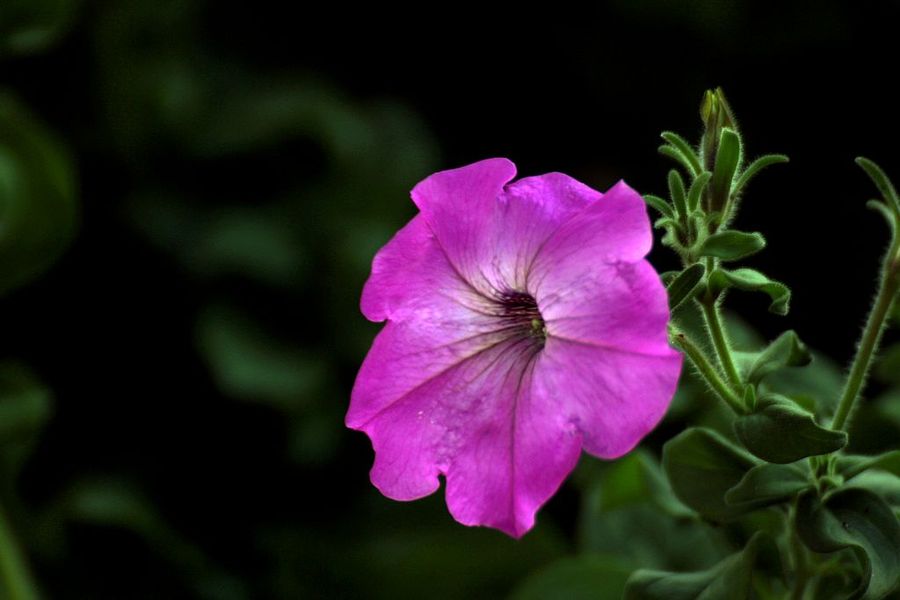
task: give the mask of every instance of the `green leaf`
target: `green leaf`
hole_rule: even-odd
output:
[[[776,314],[783,315],[788,314],[791,292],[787,286],[779,282],[771,280],[758,271],[746,267],[729,271],[722,269],[717,269],[710,274],[709,280],[710,288],[715,292],[731,287],[747,291],[760,291],[767,294],[771,300],[769,311]]]
[[[66,249],[74,235],[77,218],[74,175],[70,159],[55,136],[40,123],[24,108],[7,95],[0,94],[0,209],[0,294],[25,283],[45,271]]]
[[[666,131],[661,134],[661,137],[683,155],[684,159],[689,163],[689,170],[692,175],[696,176],[700,174],[702,170],[700,163],[699,157],[696,152],[684,138],[673,132]]]
[[[686,217],[688,214],[686,200],[686,195],[684,183],[682,177],[677,171],[673,169],[668,173],[668,182],[670,194],[677,214]]]
[[[758,232],[751,233],[729,230],[713,234],[706,239],[699,250],[700,256],[710,256],[727,261],[741,259],[761,251],[766,245],[765,238]]]
[[[644,195],[643,198],[646,203],[660,213],[664,217],[671,219],[675,219],[675,214],[671,205],[662,198],[652,195]]]
[[[872,456],[854,455],[841,455],[837,457],[836,465],[838,473],[848,480],[869,469],[875,469],[884,470],[900,476],[900,450],[894,450],[881,454]]]
[[[875,469],[871,469],[864,472],[853,478],[849,486],[850,487],[866,489],[875,493],[879,496],[886,502],[893,507],[900,507],[900,478],[896,474],[885,471]]]
[[[897,222],[897,218],[891,208],[886,205],[883,201],[872,199],[866,202],[866,207],[880,214],[885,220],[892,234],[896,234]]]
[[[691,300],[696,293],[705,273],[705,267],[700,263],[696,263],[678,274],[667,286],[667,290],[669,298],[670,311],[673,311],[686,301]]]
[[[740,176],[735,184],[733,192],[735,195],[739,194],[748,183],[754,177],[763,169],[773,164],[786,163],[790,161],[787,156],[778,154],[764,155],[752,162]]]
[[[672,159],[683,167],[688,172],[692,174],[694,173],[694,168],[689,158],[684,155],[676,148],[665,143],[658,148],[659,153]]]
[[[733,182],[741,161],[741,151],[740,138],[736,132],[728,128],[723,128],[720,135],[710,187],[712,196],[715,200],[712,209],[719,210],[724,207],[731,193]]]
[[[750,369],[747,376],[749,382],[756,384],[769,374],[786,367],[807,366],[812,360],[812,356],[805,344],[801,341],[795,332],[791,330],[783,333],[758,355]]]
[[[532,574],[519,584],[511,596],[511,600],[543,600],[561,598],[568,600],[594,600],[598,598],[620,598],[632,568],[623,563],[618,557],[599,555],[584,555],[575,557],[567,557],[556,561]]]
[[[811,491],[800,496],[797,507],[795,522],[799,536],[808,547],[816,552],[829,553],[849,548],[853,549],[864,568],[861,580],[851,598],[882,599],[896,586],[900,568],[900,524],[890,507],[873,492],[856,488],[847,488],[836,491],[822,502],[815,492]]]
[[[734,429],[740,441],[752,454],[771,463],[786,464],[811,456],[826,454],[837,451],[847,444],[847,433],[820,427],[815,421],[813,415],[802,409],[788,398],[774,393],[761,397],[756,410],[751,414],[738,417],[734,423]]]
[[[894,211],[900,211],[900,198],[897,193],[895,188],[890,179],[882,169],[874,162],[864,157],[857,157],[855,161],[867,174],[881,193],[883,198],[893,206]]]
[[[744,507],[728,505],[724,500],[725,493],[739,483],[748,471],[758,463],[752,457],[713,430],[702,428],[690,428],[667,442],[663,449],[663,468],[675,494],[684,504],[710,519],[717,521],[728,521],[747,511]]]
[[[799,492],[811,486],[811,482],[806,472],[796,465],[764,464],[755,467],[748,471],[741,481],[726,493],[725,500],[728,504],[737,505],[750,505],[756,508],[782,502],[789,499]]]
[[[751,588],[754,564],[765,536],[758,532],[748,543],[744,550],[727,558],[712,568],[705,571],[690,573],[676,573],[641,569],[632,574],[627,583],[623,600],[739,600],[751,598]]]
[[[699,208],[700,200],[704,191],[712,176],[712,174],[708,171],[702,171],[694,180],[689,188],[687,202],[689,211],[693,213]]]

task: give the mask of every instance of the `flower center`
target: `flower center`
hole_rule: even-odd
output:
[[[529,337],[535,338],[542,348],[546,339],[547,333],[545,323],[534,298],[528,293],[516,291],[510,291],[503,294],[499,301],[501,309],[500,314],[509,327],[520,331]]]

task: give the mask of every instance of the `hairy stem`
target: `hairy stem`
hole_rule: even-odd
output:
[[[36,586],[32,580],[24,555],[14,537],[6,515],[0,506],[0,582],[5,593],[0,595],[11,600],[35,600],[39,597]]]
[[[741,389],[740,376],[734,362],[717,304],[715,300],[704,298],[700,303],[711,339],[720,363],[731,386],[736,389]]]
[[[746,412],[742,401],[723,380],[716,369],[699,346],[698,346],[683,333],[671,328],[673,342],[684,351],[695,367],[697,371],[715,393],[737,414],[742,414]]]
[[[900,284],[900,258],[897,253],[900,249],[900,236],[895,235],[890,248],[884,260],[878,293],[869,315],[841,396],[832,423],[832,429],[845,430],[848,424],[848,419],[865,383],[875,354],[879,345],[885,324],[898,291]]]

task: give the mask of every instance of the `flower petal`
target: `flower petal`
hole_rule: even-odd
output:
[[[524,290],[526,273],[538,250],[561,224],[601,197],[600,193],[565,175],[556,173],[522,179],[506,186],[515,174],[515,166],[506,159],[491,159],[457,169],[440,172],[426,179],[414,188],[412,196],[454,267],[464,279],[488,296],[507,289]]]
[[[682,364],[682,356],[673,350],[657,355],[650,355],[549,337],[533,377],[534,394],[550,404],[583,435],[584,450],[596,456],[608,459],[620,457],[633,449],[641,439],[655,427],[664,415],[675,392]]]
[[[448,363],[441,348],[428,357],[405,362],[400,355],[413,357],[421,342],[402,324],[389,323],[377,340],[365,363],[353,392],[353,406],[347,420],[349,426],[369,434],[377,456],[370,475],[373,482],[386,496],[403,501],[426,496],[438,488],[438,473],[447,475],[447,504],[454,517],[463,524],[493,526],[517,538],[533,526],[537,509],[553,494],[577,462],[581,445],[577,432],[559,413],[554,405],[532,399],[531,376],[540,351],[528,338],[514,338],[492,343],[463,355],[437,371],[430,365]],[[365,410],[360,407],[379,405],[379,410]]]
[[[542,279],[536,298],[549,336],[648,354],[665,354],[671,352],[668,342],[667,326],[670,316],[667,294],[658,274],[645,259],[634,262],[596,263],[580,267],[562,262]]]

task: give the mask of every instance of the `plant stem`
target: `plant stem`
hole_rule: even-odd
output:
[[[672,327],[671,332],[674,343],[682,349],[694,365],[701,376],[719,397],[737,414],[745,414],[746,411],[742,401],[722,379],[717,371],[701,349],[683,333]]]
[[[866,381],[874,355],[879,345],[886,321],[900,286],[900,277],[897,272],[900,268],[900,258],[897,253],[900,248],[900,236],[895,235],[890,248],[884,259],[878,293],[869,315],[855,356],[832,423],[832,429],[843,430],[847,427],[847,421]]]
[[[14,600],[36,600],[39,596],[37,592],[37,588],[32,579],[23,554],[13,535],[9,522],[3,510],[0,506],[0,581],[6,594],[2,596]]]
[[[718,306],[715,299],[705,298],[700,302],[714,348],[727,378],[731,386],[736,389],[741,389],[740,376],[735,365],[719,312]]]

